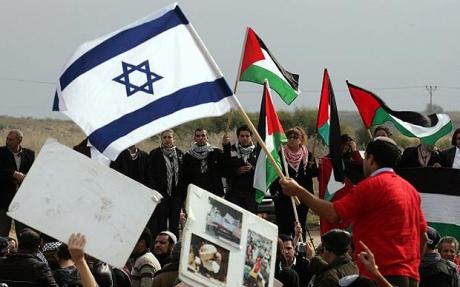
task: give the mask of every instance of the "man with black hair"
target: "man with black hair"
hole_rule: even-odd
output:
[[[252,140],[252,132],[246,124],[237,129],[236,133],[238,138],[238,142],[232,146],[230,142],[229,136],[225,134],[222,142],[224,155],[223,166],[224,172],[227,178],[229,188],[225,196],[227,200],[251,212],[255,213],[257,210],[257,203],[255,197],[255,190],[253,186],[255,167],[257,160],[257,152]]]
[[[284,246],[282,239],[278,238],[277,251],[275,266],[275,278],[281,282],[285,286],[295,287],[299,287],[299,277],[296,271],[286,266],[288,265],[287,260],[285,255]]]
[[[279,237],[283,244],[284,257],[286,260],[283,267],[286,267],[290,268],[296,272],[299,278],[299,286],[306,286],[311,279],[312,275],[309,271],[309,267],[310,261],[296,252],[296,246],[294,246],[293,239],[291,236],[284,234],[280,234]]]
[[[131,271],[132,279],[132,287],[148,287],[152,286],[154,274],[161,269],[160,264],[157,259],[150,251],[149,247],[152,243],[152,236],[150,230],[147,228],[145,228],[140,237],[131,255],[131,257],[135,259],[134,265]]]
[[[178,275],[181,248],[182,244],[179,241],[174,247],[170,257],[170,262],[161,267],[163,268],[157,272],[154,279],[152,287],[161,287],[172,286],[177,279]]]
[[[197,128],[194,132],[194,142],[191,147],[184,156],[183,169],[183,177],[185,186],[186,188],[189,184],[193,184],[210,192],[218,196],[224,196],[224,190],[222,180],[223,173],[222,166],[222,161],[223,155],[222,150],[209,144],[208,141],[208,132],[203,128]]]
[[[356,247],[355,254],[359,254],[362,250],[359,240],[365,242],[374,253],[381,273],[393,284],[402,287],[417,286],[419,279],[418,268],[425,244],[427,223],[421,210],[421,201],[420,196],[413,186],[393,171],[401,155],[399,148],[390,138],[377,137],[367,145],[363,167],[363,171],[366,178],[355,186],[346,196],[333,202],[319,199],[300,186],[293,180],[288,178],[280,181],[285,195],[296,196],[320,216],[332,223],[343,221],[353,221],[353,240]],[[362,264],[358,262],[360,273],[365,276],[370,276]]]
[[[329,287],[330,286],[337,286],[339,279],[346,276],[358,273],[358,269],[352,259],[348,254],[351,242],[351,235],[346,231],[338,229],[333,229],[322,235],[322,243],[323,247],[321,256],[327,263],[315,277],[313,286]]]
[[[432,286],[445,287],[459,287],[459,273],[456,264],[446,259],[442,258],[440,254],[437,252],[436,248],[441,238],[437,230],[429,226],[427,232],[428,238],[425,252],[420,265],[420,287],[428,287]]]
[[[157,206],[149,221],[148,225],[154,237],[163,230],[171,230],[177,237],[179,234],[179,215],[187,194],[186,187],[183,182],[183,163],[184,153],[175,144],[175,135],[173,130],[166,130],[161,133],[161,142],[160,146],[149,153],[149,175],[150,187],[160,193],[164,197]]]
[[[36,255],[39,249],[41,243],[41,239],[39,234],[31,229],[27,228],[19,235],[19,241],[18,252],[8,255],[5,260],[0,261],[0,282],[4,282],[6,283],[10,282],[16,287],[19,281],[23,281],[23,284],[35,284],[38,286],[58,286],[48,265],[40,260]]]
[[[460,167],[460,128],[457,128],[454,132],[451,139],[451,143],[452,147],[444,150],[440,153],[441,163],[443,167],[454,168],[459,169]]]
[[[81,284],[80,276],[78,270],[73,261],[67,246],[66,244],[62,243],[58,248],[56,255],[59,267],[59,268],[53,271],[54,277],[59,286],[80,286]]]

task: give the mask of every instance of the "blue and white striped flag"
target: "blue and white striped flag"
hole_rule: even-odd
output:
[[[236,99],[221,72],[194,29],[177,5],[173,4],[147,17],[119,30],[80,46],[65,66],[64,71],[60,77],[53,105],[53,110],[62,112],[78,124],[89,137],[91,144],[107,157],[114,160],[120,152],[128,147],[164,130],[194,119],[223,115],[233,107]]]

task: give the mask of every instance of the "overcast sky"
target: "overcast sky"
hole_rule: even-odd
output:
[[[387,102],[390,107],[396,110],[424,110],[429,100],[425,85],[435,85],[439,87],[433,94],[433,103],[443,106],[445,110],[460,110],[460,1],[406,0],[377,1],[361,0],[274,1],[244,0],[223,1],[215,0],[188,0],[178,2],[220,67],[232,88],[236,75],[246,26],[251,26],[264,41],[272,53],[287,70],[300,74],[300,87],[303,92],[290,107],[309,107],[314,108],[318,106],[323,69],[327,66],[335,92],[339,110],[356,110],[346,89],[345,80],[373,91]],[[79,44],[116,30],[173,2],[161,0],[152,1],[140,0],[125,1],[113,0],[76,0],[72,1],[54,0],[27,1],[23,0],[0,0],[0,115],[43,117],[58,117],[59,113],[51,112],[52,100],[57,80],[63,66]],[[237,94],[244,107],[249,111],[258,111],[262,87],[251,83],[241,83]],[[277,109],[288,109],[281,101],[276,99]]]

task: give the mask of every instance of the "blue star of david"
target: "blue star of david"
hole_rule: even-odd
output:
[[[142,91],[149,94],[154,94],[153,87],[153,83],[163,78],[163,77],[155,73],[151,72],[148,59],[140,64],[136,66],[136,65],[129,64],[122,61],[122,65],[123,73],[112,80],[116,82],[125,85],[126,91],[128,97],[136,93],[137,92]],[[135,71],[138,71],[144,73],[146,77],[146,82],[139,86],[131,83],[130,82],[129,74]]]

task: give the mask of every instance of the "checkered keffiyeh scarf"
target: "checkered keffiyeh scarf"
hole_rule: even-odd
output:
[[[170,196],[172,192],[173,188],[173,180],[174,182],[174,187],[178,185],[179,175],[179,162],[177,154],[176,147],[174,146],[170,148],[166,147],[161,144],[160,148],[163,154],[163,156],[165,160],[167,172],[167,194]]]
[[[207,163],[207,159],[208,153],[213,151],[214,147],[209,144],[204,145],[200,146],[193,142],[192,146],[188,152],[191,156],[199,160],[200,160],[200,169],[201,173],[207,173],[208,169]]]

